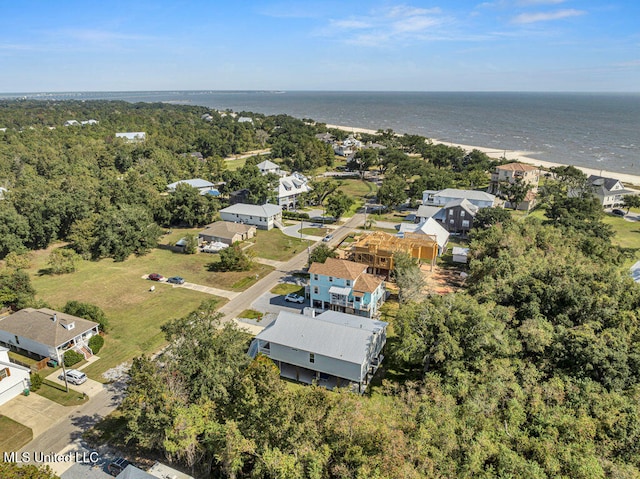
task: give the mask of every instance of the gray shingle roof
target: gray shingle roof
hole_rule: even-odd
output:
[[[282,212],[282,207],[278,205],[270,204],[258,205],[254,205],[241,203],[237,203],[221,210],[220,213],[225,213],[247,215],[261,217],[272,217]]]
[[[493,195],[485,192],[473,190],[467,190],[453,189],[449,188],[438,192],[433,196],[449,198],[456,198],[473,200],[488,201],[495,201],[496,197]]]
[[[386,328],[387,323],[328,310],[314,318],[298,314],[281,311],[276,320],[256,336],[258,339],[341,360],[349,363],[362,364],[367,360],[369,348],[375,333]]]
[[[214,184],[206,180],[199,178],[194,179],[182,180],[167,185],[167,188],[174,191],[179,184],[186,184],[195,188],[205,188],[214,187]]]

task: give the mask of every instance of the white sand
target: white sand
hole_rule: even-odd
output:
[[[492,158],[504,158],[515,161],[515,160],[545,169],[560,166],[567,166],[563,164],[535,159],[528,155],[536,154],[531,152],[490,148],[459,144],[432,139],[434,144],[444,144],[449,146],[460,147],[467,151],[475,149],[485,153]],[[594,175],[615,178],[624,183],[634,185],[640,186],[640,176],[590,168],[573,165],[588,175]],[[376,130],[326,124],[327,127],[355,133],[377,134]]]

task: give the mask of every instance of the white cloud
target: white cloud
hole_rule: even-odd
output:
[[[512,23],[521,24],[525,24],[549,21],[558,20],[583,15],[587,12],[573,9],[568,9],[566,10],[560,10],[551,12],[547,12],[525,13],[518,15],[512,19]]]

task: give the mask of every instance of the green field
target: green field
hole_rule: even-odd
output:
[[[17,451],[33,439],[33,433],[31,429],[5,416],[0,416],[0,453],[15,451]]]
[[[48,252],[40,251],[34,253],[31,271],[32,283],[37,292],[37,298],[46,301],[53,309],[62,309],[67,301],[74,300],[95,304],[104,310],[109,320],[109,328],[104,347],[98,355],[102,358],[84,370],[93,379],[102,380],[101,373],[138,355],[154,353],[166,343],[160,327],[169,320],[182,317],[194,310],[205,300],[216,299],[220,307],[228,300],[215,296],[166,284],[157,284],[144,279],[144,275],[155,271],[165,276],[180,275],[190,282],[217,288],[240,291],[253,284],[273,270],[271,266],[256,263],[250,271],[221,273],[206,271],[207,264],[218,261],[216,254],[205,254],[187,255],[164,249],[156,249],[144,256],[131,258],[121,263],[109,259],[98,261],[83,261],[75,273],[57,276],[41,275],[37,272],[45,266]],[[178,239],[183,233],[173,231],[172,236]],[[151,285],[155,286],[154,293],[149,290]]]
[[[291,258],[297,254],[305,250],[309,244],[308,240],[303,240],[285,235],[281,230],[275,228],[268,231],[262,230],[258,230],[256,237],[247,241],[255,244],[249,249],[255,256],[267,259],[279,261],[285,261]]]
[[[65,387],[49,380],[45,379],[36,393],[37,394],[48,399],[64,406],[74,406],[82,404],[88,401],[89,398],[84,394],[70,388],[68,393],[65,391]]]

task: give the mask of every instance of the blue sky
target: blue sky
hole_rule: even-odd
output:
[[[166,1],[18,1],[0,0],[0,92],[170,90],[371,90],[398,91],[640,91],[640,2],[636,0],[589,1],[571,0],[405,1],[308,0]]]

